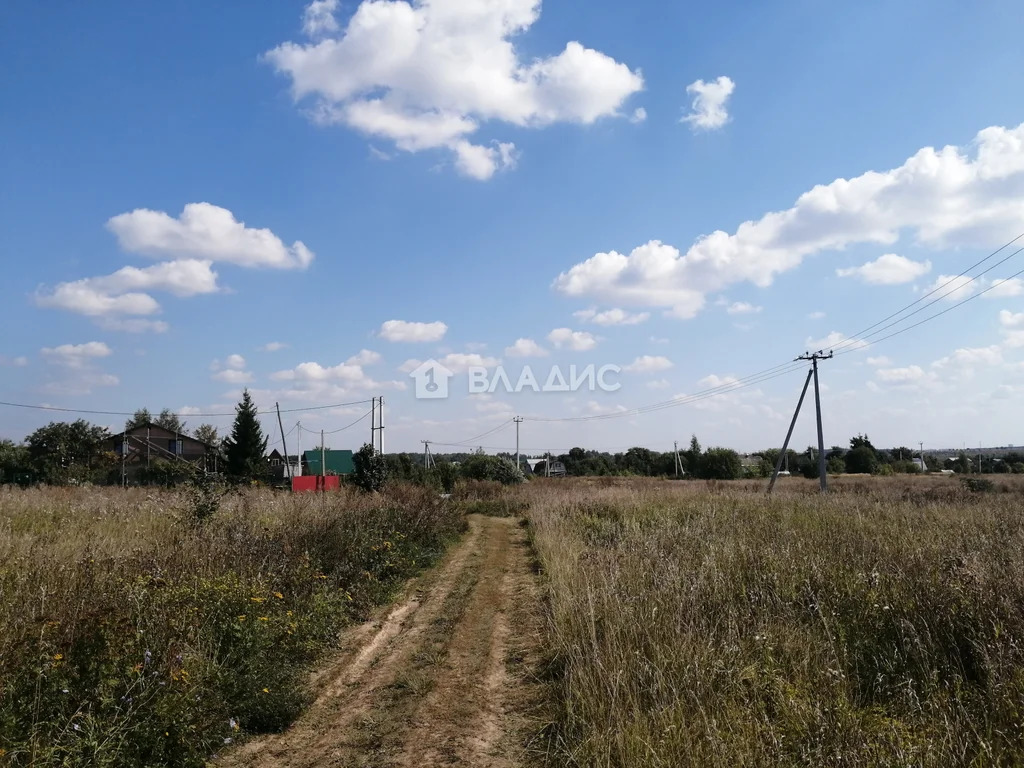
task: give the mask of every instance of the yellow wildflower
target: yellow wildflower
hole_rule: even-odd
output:
[[[64,658],[62,654],[58,653],[53,656],[53,660],[58,662],[62,660]]]
[[[278,599],[284,599],[283,593],[279,592],[273,592],[274,596]]]

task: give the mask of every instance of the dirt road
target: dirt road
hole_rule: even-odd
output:
[[[530,567],[525,532],[515,519],[470,516],[468,533],[437,567],[410,585],[407,595],[377,620],[352,629],[342,638],[341,653],[313,678],[318,697],[305,715],[283,734],[256,739],[217,761],[216,765],[299,768],[353,766],[512,768],[522,765],[530,729],[528,714],[539,696],[533,673],[539,642],[536,586]]]

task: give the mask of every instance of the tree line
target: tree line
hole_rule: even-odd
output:
[[[19,443],[6,439],[0,441],[0,482],[24,484],[44,483],[52,485],[121,483],[121,456],[114,450],[116,438],[122,433],[80,419],[70,422],[52,422],[34,431]],[[255,404],[247,390],[236,407],[235,419],[229,436],[221,440],[216,427],[205,423],[190,432],[181,417],[166,408],[154,417],[146,408],[137,410],[124,424],[125,432],[150,423],[180,435],[191,436],[207,445],[207,457],[215,457],[225,477],[241,482],[265,480],[269,470],[265,456],[268,439],[263,434]],[[196,469],[182,461],[156,456],[139,478],[140,482],[168,484],[184,479]]]

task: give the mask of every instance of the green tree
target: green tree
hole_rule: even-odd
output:
[[[258,412],[250,394],[246,388],[240,403],[236,407],[236,415],[231,434],[223,443],[226,471],[229,476],[239,481],[258,481],[266,478],[268,469],[265,456],[267,439],[263,434],[258,417]]]
[[[33,432],[26,440],[28,454],[32,469],[38,479],[51,484],[64,484],[105,480],[107,474],[117,461],[112,451],[107,451],[105,443],[111,439],[106,429],[83,420],[72,422],[54,422]]]
[[[147,408],[142,408],[137,410],[136,410],[132,417],[127,420],[125,424],[125,431],[129,431],[144,424],[153,422],[153,417]]]
[[[15,482],[25,482],[31,480],[31,467],[29,454],[26,446],[16,444],[9,440],[0,440],[0,483]]]
[[[861,443],[847,452],[844,458],[845,470],[850,473],[860,473],[867,474],[877,472],[879,465],[879,461],[874,451],[869,444]]]
[[[186,425],[177,414],[165,408],[160,413],[154,421],[155,424],[169,431],[181,434],[187,434]]]
[[[195,439],[215,448],[219,447],[220,441],[218,430],[215,426],[204,423],[195,429],[193,436]]]
[[[735,451],[725,448],[710,448],[701,457],[702,477],[710,479],[720,479],[724,480],[737,479],[742,476],[742,463],[740,457]]]
[[[353,455],[354,467],[353,482],[361,489],[366,492],[379,492],[384,488],[388,477],[388,464],[384,456],[376,451],[372,445],[364,444],[360,450]]]
[[[687,473],[692,477],[703,477],[701,464],[702,458],[702,449],[696,435],[692,435],[689,449],[682,453]]]

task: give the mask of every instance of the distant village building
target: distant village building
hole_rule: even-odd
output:
[[[137,479],[139,474],[152,467],[154,461],[175,462],[185,462],[207,471],[217,471],[217,452],[212,446],[188,435],[172,431],[151,422],[147,422],[112,436],[108,444],[110,450],[120,457],[124,481],[131,482]]]
[[[303,467],[299,455],[295,454],[290,454],[286,457],[275,448],[267,457],[270,468],[272,482],[277,483],[286,481],[290,478],[299,477],[303,475]]]

